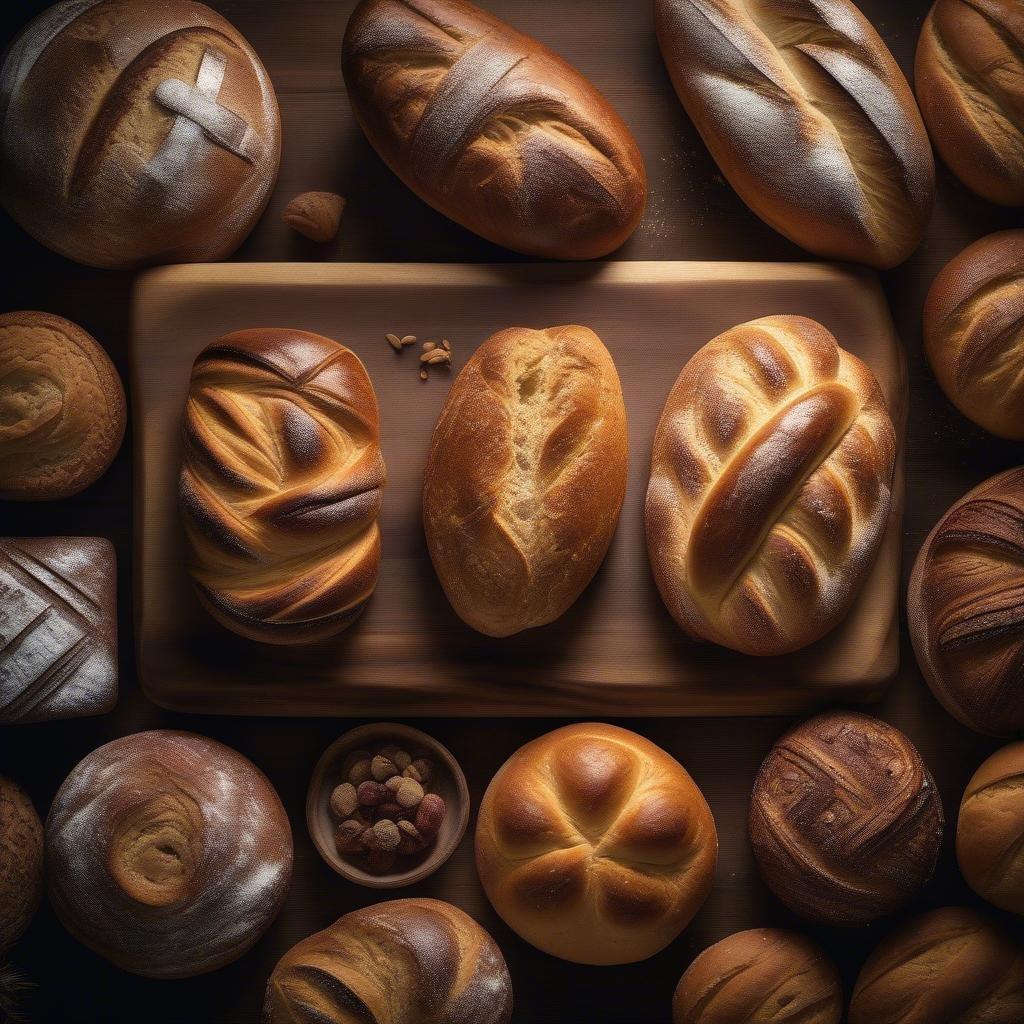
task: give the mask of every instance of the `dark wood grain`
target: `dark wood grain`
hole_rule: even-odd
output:
[[[218,718],[164,713],[140,695],[133,667],[131,443],[127,443],[110,474],[72,501],[30,506],[0,504],[0,533],[34,535],[81,533],[108,536],[118,547],[123,695],[117,713],[97,720],[0,729],[0,770],[23,781],[43,813],[69,769],[92,748],[115,736],[155,726],[194,729],[236,747],[268,773],[288,808],[296,838],[295,881],[280,920],[249,955],[215,975],[168,985],[125,975],[75,944],[45,906],[13,960],[41,986],[33,1009],[39,1023],[255,1024],[269,970],[288,947],[348,910],[374,902],[379,895],[342,882],[318,856],[304,828],[303,809],[307,780],[322,750],[352,723],[348,720]],[[510,256],[444,220],[393,179],[354,127],[343,93],[337,54],[352,0],[215,0],[214,5],[236,23],[263,57],[280,94],[286,139],[281,177],[270,208],[237,260],[506,261]],[[505,928],[484,900],[472,865],[471,830],[448,865],[408,894],[449,899],[477,918],[496,937],[509,962],[516,990],[516,1024],[666,1024],[672,991],[683,968],[705,945],[743,927],[796,924],[757,879],[746,836],[747,799],[759,762],[792,719],[667,719],[623,720],[682,760],[708,798],[723,842],[715,891],[683,937],[650,962],[614,969],[575,968],[538,954]],[[805,256],[757,220],[730,191],[679,107],[657,54],[647,0],[491,0],[487,6],[566,55],[603,89],[636,133],[650,173],[651,195],[643,224],[616,259],[799,260]],[[911,383],[903,580],[926,533],[950,503],[989,475],[1023,461],[1020,446],[995,440],[960,417],[943,398],[922,357],[919,323],[924,296],[936,272],[966,244],[996,229],[1024,226],[1024,216],[972,197],[940,166],[938,202],[921,250],[904,266],[882,277],[906,351]],[[48,253],[1,217],[3,309],[47,309],[78,321],[103,342],[127,380],[130,276],[79,268]],[[898,681],[877,711],[913,738],[936,779],[950,823],[936,875],[916,906],[978,902],[957,874],[952,844],[953,825],[963,786],[997,742],[972,734],[944,713],[924,686],[903,628]],[[494,771],[517,746],[559,724],[551,719],[427,720],[416,722],[452,749],[468,776],[474,808]],[[323,248],[296,236],[279,221],[284,206],[296,192],[334,188],[350,199],[338,241]],[[860,0],[863,7],[908,73],[928,0]],[[883,922],[865,929],[814,932],[841,962],[847,993],[866,952],[888,926]],[[4,40],[46,3],[23,0],[2,7]]]

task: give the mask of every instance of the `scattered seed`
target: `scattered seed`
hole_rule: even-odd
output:
[[[450,343],[447,339],[443,339],[441,343],[443,348],[447,351],[451,353],[451,347]]]
[[[436,343],[429,341],[424,343],[422,347],[425,352],[431,351],[437,348]]]
[[[397,335],[388,333],[390,334],[386,334],[386,339],[391,346],[397,351],[401,351],[402,345],[401,341]]]
[[[405,335],[400,340],[400,345],[405,346],[415,344],[417,340],[416,336],[410,335]]]
[[[422,369],[420,372],[420,378],[424,381],[428,379],[428,373],[426,369]]]

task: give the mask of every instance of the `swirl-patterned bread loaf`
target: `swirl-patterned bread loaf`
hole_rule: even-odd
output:
[[[666,752],[636,733],[610,725],[592,723],[564,726],[527,744],[509,758],[492,780],[481,803],[476,832],[476,859],[480,879],[493,906],[511,928],[538,949],[573,962],[600,965],[630,963],[651,957],[675,939],[696,913],[710,892],[717,859],[718,842],[714,820],[701,792],[684,768]]]
[[[888,268],[905,261],[921,241],[934,196],[934,161],[926,132],[907,81],[876,31],[851,0],[655,0],[656,26],[661,50],[678,95],[722,171],[747,205],[771,226],[816,255]]]
[[[444,902],[427,899],[405,899],[381,903],[346,914],[328,928],[300,942],[281,959],[269,979],[261,1024],[501,1024],[507,1024],[512,1014],[512,984],[500,950],[485,930],[459,909]]]
[[[119,738],[93,751],[73,769],[54,799],[46,824],[46,861],[50,898],[58,917],[77,939],[124,970],[154,978],[188,977],[211,971],[238,958],[256,942],[273,921],[284,903],[291,877],[293,850],[288,818],[274,788],[252,763],[226,746],[189,732],[151,731]]]
[[[646,176],[640,153],[628,129],[601,94],[580,73],[539,43],[464,0],[362,0],[350,18],[344,40],[343,69],[354,114],[379,154],[405,184],[442,213],[485,238],[516,251],[554,259],[585,259],[603,256],[618,247],[636,228],[646,199]]]
[[[554,621],[572,605],[600,567],[612,539],[624,497],[628,458],[625,409],[614,361],[596,334],[584,327],[568,326],[539,331],[513,327],[495,334],[476,350],[454,383],[433,435],[424,484],[423,520],[431,558],[448,599],[464,621],[482,633],[501,637]]]
[[[380,557],[379,513],[385,479],[376,396],[364,367],[354,352],[327,338],[296,330],[260,329],[230,333],[203,351],[195,361],[185,419],[185,456],[180,481],[180,501],[191,551],[190,570],[202,602],[219,621],[241,635],[268,643],[290,644],[320,640],[342,631],[360,614],[375,587]]]
[[[986,734],[1010,736],[1024,730],[1024,466],[994,476],[954,504],[931,532],[917,556],[909,586],[907,608],[910,633],[919,666],[934,695],[950,714],[969,727]]]
[[[777,655],[798,649],[826,635],[846,613],[871,568],[888,522],[896,446],[894,430],[879,385],[868,367],[843,349],[822,325],[798,316],[774,316],[735,327],[704,346],[687,363],[669,395],[655,437],[646,509],[647,540],[651,565],[664,602],[680,626],[692,636],[753,655]]]

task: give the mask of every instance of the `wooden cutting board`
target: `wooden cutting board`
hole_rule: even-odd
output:
[[[136,632],[141,683],[152,700],[169,709],[207,713],[379,716],[450,715],[677,715],[794,713],[837,701],[877,698],[898,667],[897,629],[903,458],[898,463],[893,514],[876,565],[851,613],[829,636],[799,653],[775,659],[756,659],[687,641],[663,608],[647,565],[642,514],[653,434],[665,399],[685,361],[705,342],[736,323],[779,312],[815,317],[872,367],[882,386],[902,439],[907,400],[904,360],[881,289],[871,272],[816,264],[633,262],[579,265],[249,264],[168,267],[150,272],[136,286],[132,351],[136,473]],[[367,611],[349,631],[331,642],[302,648],[265,646],[241,639],[211,620],[192,595],[175,495],[181,456],[180,423],[193,359],[203,347],[228,331],[257,326],[292,327],[321,333],[349,345],[366,364],[380,401],[388,481],[382,517],[383,557],[378,587]],[[629,421],[631,462],[627,495],[615,540],[602,570],[571,611],[554,624],[500,641],[475,634],[452,613],[428,560],[420,520],[421,481],[431,434],[452,378],[441,371],[419,380],[418,346],[397,354],[385,340],[386,332],[452,341],[456,372],[480,342],[497,329],[517,325],[539,328],[571,323],[589,325],[609,347],[621,375]]]

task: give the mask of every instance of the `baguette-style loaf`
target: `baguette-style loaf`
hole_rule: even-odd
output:
[[[879,386],[868,366],[840,347],[824,326],[800,316],[773,316],[733,328],[704,346],[687,363],[668,397],[654,441],[646,517],[650,561],[661,595],[673,617],[689,635],[753,655],[776,655],[802,648],[830,631],[848,610],[873,562],[888,521],[896,445],[894,430]]]
[[[570,326],[541,330],[512,328],[498,332],[477,349],[454,383],[434,432],[425,478],[422,515],[431,558],[448,599],[463,620],[482,633],[501,637],[554,621],[572,605],[599,568],[613,536],[624,497],[627,466],[626,418],[620,384],[611,356],[595,333],[584,327]]]
[[[881,38],[851,0],[655,0],[656,26],[661,50],[678,95],[726,178],[755,213],[791,240],[819,256],[888,268],[905,261],[921,240],[934,195],[934,161],[926,132],[908,83]]]
[[[343,71],[354,114],[381,157],[406,185],[442,213],[485,238],[516,251],[554,259],[590,259],[615,250],[636,228],[646,199],[646,178],[642,158],[629,130],[602,95],[580,73],[541,44],[464,0],[362,0],[350,18],[344,39]]]
[[[243,636],[269,643],[289,644],[320,640],[342,631],[358,616],[374,590],[380,558],[379,514],[385,473],[380,447],[377,399],[365,369],[354,352],[329,339],[302,331],[258,328],[227,335],[200,353],[194,365],[185,418],[185,457],[180,479],[180,501],[190,549],[190,570],[201,600],[218,621]]]

